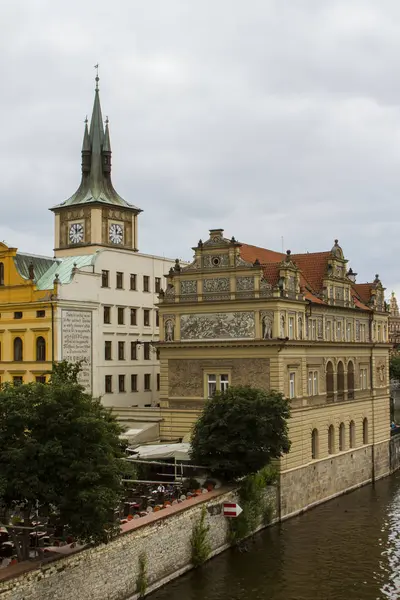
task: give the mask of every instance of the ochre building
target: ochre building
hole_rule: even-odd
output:
[[[22,383],[45,382],[50,372],[56,346],[54,322],[55,316],[55,307],[54,300],[57,295],[57,283],[45,276],[52,264],[52,259],[17,252],[17,249],[7,247],[4,243],[0,244],[0,382]]]
[[[166,289],[161,293],[159,310],[162,321],[162,336],[160,344],[161,386],[160,394],[164,436],[171,439],[188,436],[192,425],[207,398],[231,385],[250,385],[282,391],[291,401],[292,415],[288,425],[292,449],[280,462],[281,516],[287,516],[351,488],[386,475],[389,471],[389,441],[390,435],[388,314],[384,300],[384,289],[377,275],[372,283],[356,284],[356,274],[350,269],[337,240],[330,251],[302,254],[280,253],[225,238],[222,229],[211,230],[209,240],[196,244],[193,263],[183,268],[178,264],[168,273]]]

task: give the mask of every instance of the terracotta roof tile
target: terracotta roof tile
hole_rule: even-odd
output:
[[[367,304],[368,304],[371,298],[371,290],[373,289],[374,285],[375,284],[369,283],[362,283],[358,284],[353,284],[353,288],[361,301]]]
[[[353,295],[353,298],[355,307],[359,308],[363,310],[371,310],[370,308],[360,301],[357,297],[358,296]]]
[[[306,300],[310,301],[314,303],[321,304],[326,304],[325,302],[310,292],[309,291],[305,291],[304,295]]]
[[[313,291],[318,292],[322,291],[322,284],[327,268],[327,261],[331,256],[331,252],[324,252],[300,254],[293,254],[291,257],[293,261],[300,269],[304,278]]]
[[[262,264],[275,263],[279,263],[287,255],[282,253],[277,252],[267,249],[251,245],[246,244],[242,244],[240,250],[241,257],[246,261],[253,263],[257,258]]]
[[[275,262],[277,263],[272,263],[263,265],[263,268],[264,276],[270,284],[274,286],[278,283],[279,277],[279,262]]]

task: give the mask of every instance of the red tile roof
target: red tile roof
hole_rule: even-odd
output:
[[[299,267],[306,282],[311,289],[316,292],[322,292],[322,282],[327,270],[328,260],[331,256],[331,251],[327,252],[323,252],[300,254],[293,254],[291,257],[294,263]]]
[[[263,266],[264,277],[267,279],[268,283],[269,283],[274,286],[278,283],[279,277],[279,272],[280,268],[279,266],[280,262],[275,262],[277,263],[272,263],[264,265]]]
[[[319,304],[327,304],[317,296],[322,290],[322,283],[327,271],[328,261],[332,256],[331,251],[300,254],[291,254],[290,258],[293,262],[300,270],[300,284],[301,288],[304,292],[306,300]],[[240,250],[241,257],[246,261],[254,263],[257,258],[262,265],[265,277],[271,285],[277,285],[279,278],[280,263],[286,258],[285,254],[256,246],[247,244],[242,244]],[[368,304],[370,300],[370,295],[371,289],[375,286],[372,283],[352,284],[354,303],[356,307],[363,310],[371,310]]]
[[[281,253],[255,246],[246,244],[242,244],[240,250],[241,257],[246,261],[254,263],[257,258],[262,264],[277,263],[281,261],[285,258],[286,254]]]
[[[373,289],[374,285],[375,284],[369,283],[363,283],[359,284],[353,284],[353,288],[361,301],[367,304],[370,301],[371,297],[371,290]]]

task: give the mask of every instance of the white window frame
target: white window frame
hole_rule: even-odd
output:
[[[207,373],[207,398],[209,399],[213,398],[215,394],[217,391],[217,376],[218,375],[209,373],[208,375]]]
[[[230,384],[231,375],[228,370],[214,370],[212,373],[210,369],[210,371],[204,371],[205,398],[209,399],[213,397],[216,392],[225,392],[229,388]]]
[[[292,371],[290,372],[289,373],[289,398],[292,399],[296,397],[296,373]]]
[[[326,340],[328,341],[332,341],[332,325],[330,320],[326,321]]]
[[[229,387],[229,374],[220,374],[219,377],[220,391],[222,392],[226,392]]]
[[[289,315],[288,324],[288,336],[290,340],[294,339],[294,332],[295,322],[294,317],[290,316]]]
[[[368,368],[366,367],[361,367],[360,370],[360,388],[361,390],[365,390],[369,388],[367,386],[368,376]]]
[[[319,385],[318,376],[318,371],[314,370],[310,370],[308,373],[308,396],[310,397],[317,396],[318,394],[318,383]]]
[[[351,342],[352,336],[352,327],[350,322],[347,322],[346,325],[346,340],[347,342]]]

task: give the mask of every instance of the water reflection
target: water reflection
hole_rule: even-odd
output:
[[[198,570],[190,573],[151,595],[151,600],[350,600],[392,600],[400,598],[400,473],[370,486],[341,497],[258,535],[249,543],[247,552],[232,550],[220,555]]]

